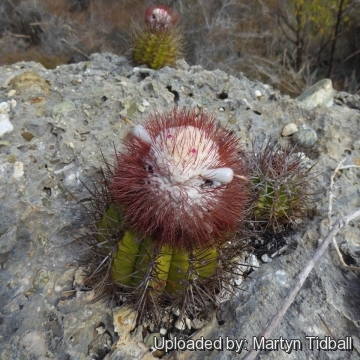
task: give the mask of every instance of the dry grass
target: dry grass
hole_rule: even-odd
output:
[[[305,33],[302,35],[307,44],[299,67],[296,46],[290,39],[292,35],[290,30],[286,33],[276,20],[280,10],[288,17],[289,22],[294,21],[290,0],[275,0],[251,2],[232,0],[167,0],[161,2],[174,8],[180,15],[181,21],[186,39],[185,58],[191,64],[198,64],[210,70],[218,68],[234,75],[241,72],[251,79],[269,83],[283,92],[295,96],[318,80],[327,76],[331,46],[331,32],[325,35]],[[4,0],[0,4],[0,64],[7,64],[18,61],[29,60],[40,61],[47,67],[53,67],[61,63],[68,63],[87,60],[91,53],[108,51],[125,56],[130,46],[132,20],[141,21],[145,7],[154,1],[144,0]],[[360,34],[359,29],[360,7],[356,7],[356,0],[350,0],[343,15],[347,19],[342,26],[335,54],[335,63],[332,79],[336,89],[357,93],[360,87]]]

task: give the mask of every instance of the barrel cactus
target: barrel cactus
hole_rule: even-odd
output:
[[[134,25],[133,37],[132,56],[135,63],[140,64],[145,64],[150,68],[155,70],[166,66],[173,66],[175,62],[179,57],[182,51],[183,41],[182,33],[178,25],[179,18],[172,10],[165,6],[153,6],[145,10],[144,24]]]
[[[240,273],[236,258],[245,246],[234,235],[243,221],[248,199],[248,191],[246,177],[248,170],[236,137],[224,129],[211,114],[184,109],[180,110],[175,109],[165,114],[153,114],[141,125],[136,125],[124,140],[121,149],[116,153],[114,165],[107,161],[102,179],[93,192],[92,205],[89,212],[93,219],[93,226],[89,237],[93,251],[94,271],[87,281],[99,290],[110,292],[115,300],[132,303],[138,312],[138,323],[149,318],[160,324],[165,313],[178,311],[180,317],[185,315],[195,317],[219,306],[224,286],[236,286],[232,278]]]
[[[315,176],[312,172],[312,166],[309,166],[302,158],[302,154],[294,154],[294,148],[288,147],[283,148],[276,142],[269,140],[264,146],[258,147],[254,146],[252,150],[248,153],[246,158],[249,166],[250,190],[253,198],[250,216],[253,224],[257,227],[276,232],[280,232],[285,229],[290,227],[294,228],[305,218],[309,210],[312,197],[310,186],[311,181]]]

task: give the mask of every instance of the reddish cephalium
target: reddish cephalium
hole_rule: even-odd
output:
[[[159,247],[166,244],[176,247],[191,249],[197,247],[202,248],[223,242],[237,229],[246,205],[246,187],[244,181],[240,176],[246,176],[246,170],[237,138],[220,126],[213,115],[202,112],[198,114],[193,110],[182,109],[165,114],[155,114],[149,117],[143,125],[137,125],[125,139],[122,150],[117,153],[113,177],[110,184],[110,190],[116,202],[122,207],[126,226],[146,236],[151,236]]]

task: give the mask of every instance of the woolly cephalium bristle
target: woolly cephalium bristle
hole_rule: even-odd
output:
[[[193,110],[182,109],[163,114],[155,114],[149,117],[137,134],[130,133],[124,141],[123,147],[117,154],[113,177],[110,181],[110,191],[115,201],[123,207],[124,220],[128,227],[145,236],[151,236],[159,246],[167,244],[173,247],[192,249],[197,247],[204,248],[226,240],[239,226],[246,203],[247,195],[246,181],[244,181],[247,171],[237,138],[222,128],[213,116],[202,112],[198,114]]]

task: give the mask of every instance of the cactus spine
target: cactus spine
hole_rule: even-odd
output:
[[[250,190],[253,196],[252,219],[256,225],[278,232],[289,226],[296,227],[306,215],[309,205],[311,196],[309,188],[309,182],[315,176],[311,175],[311,167],[307,167],[305,163],[300,157],[293,153],[293,149],[289,148],[282,148],[276,143],[270,140],[264,147],[252,150],[247,157],[249,164],[251,182],[250,183]]]

